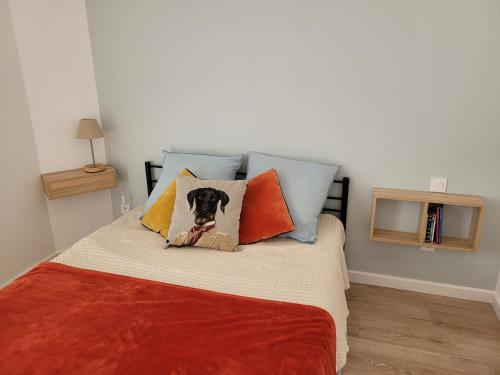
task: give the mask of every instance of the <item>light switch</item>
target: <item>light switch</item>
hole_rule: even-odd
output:
[[[431,177],[430,190],[430,191],[435,192],[446,192],[447,188],[447,178],[445,177]]]

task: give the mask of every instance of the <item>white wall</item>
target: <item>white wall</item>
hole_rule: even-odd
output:
[[[500,107],[500,2],[493,0],[381,0],[377,1],[305,0],[246,1],[218,0],[209,1],[155,0],[87,0],[87,7],[102,120],[108,136],[111,162],[117,166],[135,204],[146,201],[146,189],[143,162],[149,159],[161,160],[160,148],[169,146],[177,150],[232,154],[256,150],[285,156],[342,164],[340,174],[352,177],[347,240],[348,263],[351,269],[494,290],[500,263],[500,175],[499,171]],[[481,195],[486,198],[487,208],[479,254],[444,251],[425,253],[415,248],[372,242],[368,237],[371,191],[374,186],[427,189],[431,175],[449,177],[449,191]],[[119,196],[114,196],[115,215],[119,206]]]
[[[0,0],[0,127],[2,134],[0,138],[0,186],[1,190],[0,199],[0,286],[32,265],[40,261],[55,251],[48,212],[40,182],[40,170],[25,92],[7,0]]]
[[[74,139],[79,118],[100,118],[91,55],[85,4],[84,0],[66,1],[11,0],[10,4],[14,29],[17,43],[41,170],[42,173],[81,167],[91,161],[90,151],[88,141]],[[111,198],[109,191],[102,191],[47,202],[57,250],[66,248],[85,235],[112,220]],[[102,162],[106,160],[103,140],[95,140],[96,161]]]

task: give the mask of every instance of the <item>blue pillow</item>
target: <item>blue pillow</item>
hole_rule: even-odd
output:
[[[305,242],[314,242],[316,239],[318,217],[322,210],[328,195],[333,180],[338,169],[338,165],[327,165],[318,163],[281,158],[254,152],[250,152],[249,155],[247,171],[247,179],[250,179],[263,172],[273,168],[277,171],[282,190],[288,207],[295,226],[295,230],[282,236],[293,238]]]
[[[237,172],[240,168],[241,164],[241,155],[224,157],[222,156],[213,156],[198,154],[175,153],[164,151],[165,155],[162,173],[147,201],[144,208],[145,214],[159,197],[164,190],[174,181],[178,173],[186,168],[196,176],[201,179],[220,180],[234,180]]]

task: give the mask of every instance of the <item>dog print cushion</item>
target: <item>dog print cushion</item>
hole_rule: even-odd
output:
[[[176,197],[173,216],[168,235],[167,246],[191,246],[209,248],[226,251],[234,251],[239,243],[239,225],[243,199],[247,186],[247,180],[236,181],[202,180],[188,176],[177,176],[176,181]]]
[[[161,234],[163,237],[167,237],[173,214],[176,195],[176,180],[174,180],[161,194],[160,196],[143,217],[140,223],[151,230]],[[186,176],[195,176],[187,169],[183,169],[179,174]]]
[[[271,169],[249,180],[246,193],[245,192],[240,220],[239,239],[240,244],[248,244],[256,242],[295,230],[295,228],[282,192],[278,176],[276,170]]]

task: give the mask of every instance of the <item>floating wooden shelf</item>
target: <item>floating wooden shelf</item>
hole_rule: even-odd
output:
[[[370,229],[370,237],[372,240],[398,244],[429,248],[474,252],[478,250],[479,239],[481,223],[484,216],[485,202],[481,197],[469,195],[417,191],[396,189],[374,188],[372,195],[372,205]],[[432,203],[468,207],[472,208],[472,216],[468,236],[464,238],[459,237],[443,236],[440,244],[424,242],[427,223],[427,216],[428,206]],[[420,203],[420,210],[417,232],[408,232],[376,228],[376,216],[377,204],[379,200],[388,200]]]
[[[407,232],[392,230],[379,229],[375,229],[373,234],[372,239],[380,241],[411,245],[416,243],[418,237],[417,233]]]
[[[85,172],[81,169],[68,170],[64,171],[43,174],[42,179],[44,190],[49,199],[55,199],[70,196],[112,188],[117,186],[117,175],[115,169],[110,166],[106,166],[106,168],[103,172],[89,173]]]

